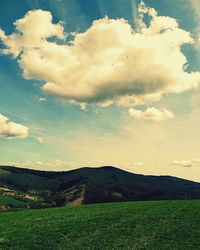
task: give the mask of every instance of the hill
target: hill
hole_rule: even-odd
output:
[[[69,205],[76,205],[94,203],[99,203],[138,200],[156,200],[179,199],[196,199],[200,198],[200,183],[198,183],[174,177],[166,176],[147,176],[130,173],[114,167],[88,168],[82,168],[65,172],[49,172],[4,166],[0,166],[0,194],[10,196],[16,199],[27,202],[33,207],[45,207]]]
[[[17,199],[16,199],[11,196],[4,195],[0,194],[0,206],[7,204],[12,204],[12,207],[15,208],[27,208],[26,203]]]
[[[100,249],[104,250],[113,249],[140,249],[169,250],[167,249],[181,250],[185,249],[189,250],[200,249],[199,245],[200,233],[200,200],[192,201],[159,201],[129,202],[89,205],[70,207],[28,210],[13,212],[4,212],[0,213],[0,249],[17,249],[15,250],[30,249],[34,250],[43,249],[71,249],[79,249],[83,250],[88,249]]]

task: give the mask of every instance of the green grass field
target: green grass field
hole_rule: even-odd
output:
[[[25,202],[18,200],[10,196],[2,195],[0,193],[0,206],[2,205],[9,204],[13,204],[11,205],[15,208],[26,208],[27,206]]]
[[[200,249],[199,238],[200,240],[200,200],[192,201],[170,201],[148,202],[132,202],[89,205],[74,207],[55,208],[35,210],[28,210],[12,212],[0,212],[0,249],[17,249],[21,250],[26,249],[82,249],[154,249],[152,250],[161,249],[189,249],[193,250]]]

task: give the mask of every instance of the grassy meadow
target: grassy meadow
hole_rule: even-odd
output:
[[[200,200],[194,200],[192,201],[162,201],[110,203],[106,204],[86,205],[74,207],[68,207],[44,209],[27,210],[3,212],[0,213],[0,249],[17,249],[21,250],[26,249],[59,249],[118,249],[181,249],[189,249],[193,250],[200,249],[199,239],[200,239]]]

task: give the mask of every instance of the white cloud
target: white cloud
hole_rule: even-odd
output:
[[[192,19],[194,19],[194,21],[195,21],[197,25],[196,26],[194,29],[195,33],[199,34],[200,32],[199,26],[200,18],[200,4],[199,0],[190,0],[188,3],[187,7],[191,8],[190,9],[191,12],[192,10]]]
[[[44,139],[42,137],[38,137],[36,138],[39,143],[43,144],[44,143]]]
[[[144,167],[145,164],[143,162],[137,161],[133,163],[133,167],[136,168],[140,167]]]
[[[200,159],[196,159],[194,160],[174,160],[170,165],[174,166],[187,167],[200,166]]]
[[[10,120],[6,117],[0,114],[0,137],[7,138],[7,139],[22,138],[26,138],[28,135],[28,128],[20,124],[18,124],[14,122],[8,121]]]
[[[157,109],[152,107],[153,108],[147,108],[147,109],[143,111],[132,108],[130,108],[128,112],[130,116],[135,118],[138,119],[148,120],[157,121],[164,121],[169,120],[174,118],[174,114],[168,110],[165,109],[161,110]]]
[[[48,100],[47,99],[43,97],[39,97],[38,99],[40,103],[41,102]]]
[[[195,35],[195,47],[199,53],[200,47],[200,25],[199,27],[200,19],[200,4],[199,0],[190,0],[188,4],[189,9],[190,7],[190,12],[192,12],[193,13],[192,18],[194,21],[195,27],[194,25],[193,32]]]
[[[71,162],[64,161],[56,159],[57,160],[47,161],[32,161],[28,160],[24,162],[5,162],[0,164],[1,165],[10,165],[18,167],[33,169],[41,170],[64,171],[65,171],[77,168],[79,167],[79,165],[75,163]]]
[[[81,110],[86,111],[86,104],[84,103],[80,103],[79,106]]]
[[[75,164],[71,162],[69,162],[58,160],[51,160],[53,161],[46,162],[42,161],[38,161],[34,163],[34,165],[36,168],[45,169],[52,168],[53,170],[64,169],[62,170],[67,169],[69,169],[67,168],[71,169],[73,168]]]
[[[25,16],[14,23],[16,27],[16,31],[10,35],[6,35],[3,30],[0,30],[0,38],[7,48],[1,51],[5,54],[10,54],[18,58],[19,64],[23,71],[23,74],[26,79],[38,79],[44,82],[42,89],[51,94],[65,98],[72,103],[95,103],[102,107],[110,106],[113,103],[124,106],[134,106],[138,104],[145,104],[157,101],[164,95],[170,93],[178,93],[198,86],[200,78],[200,72],[193,72],[189,73],[185,71],[185,67],[187,60],[181,50],[182,45],[187,44],[192,44],[193,40],[190,33],[180,28],[177,22],[174,18],[163,16],[158,16],[156,10],[146,7],[143,2],[139,8],[139,19],[138,28],[134,30],[124,19],[110,19],[106,17],[95,21],[84,33],[74,33],[74,39],[69,43],[62,44],[55,42],[49,41],[48,38],[53,37],[64,41],[67,35],[64,34],[62,23],[52,24],[52,16],[50,12],[41,10],[37,10],[29,11]],[[143,22],[143,14],[149,15],[151,19],[149,27]]]

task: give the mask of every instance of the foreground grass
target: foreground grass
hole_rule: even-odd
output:
[[[182,249],[191,249],[193,250],[200,249],[199,241],[200,237],[200,200],[194,201],[172,201],[150,202],[136,202],[118,203],[94,205],[88,205],[77,207],[71,207],[47,209],[35,210],[28,210],[13,212],[4,212],[0,213],[0,249],[55,249],[114,249]]]

